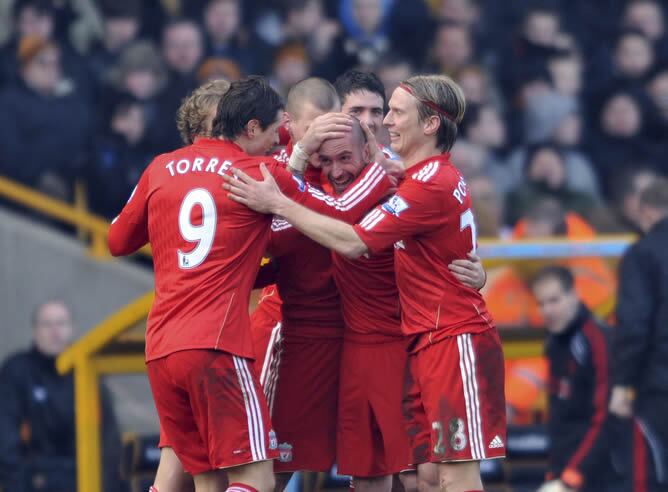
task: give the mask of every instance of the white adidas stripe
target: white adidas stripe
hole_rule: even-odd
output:
[[[374,210],[367,214],[360,222],[360,226],[364,227],[374,220],[376,218],[381,215],[382,215],[382,211],[379,209],[374,209]]]
[[[475,360],[475,356],[470,338],[470,334],[464,334],[457,337],[458,346],[460,354],[460,369],[462,377],[463,386],[467,418],[467,423],[472,454],[473,459],[484,459],[486,455],[482,435],[479,400],[478,395],[478,387],[476,379]]]
[[[377,174],[379,173],[384,175],[385,173],[382,167],[377,163],[375,163],[367,168],[363,178],[356,184],[352,188],[348,190],[342,195],[341,200],[344,203],[351,199],[355,198],[356,194],[364,187],[366,182],[375,179]]]
[[[430,162],[424,167],[419,171],[415,173],[412,175],[412,179],[417,180],[419,180],[433,168],[435,164],[434,162]]]
[[[271,225],[271,231],[276,232],[291,228],[294,226],[284,219],[273,218]]]
[[[430,179],[435,175],[439,168],[438,162],[436,162],[432,168],[426,173],[421,177],[419,179],[420,181],[425,182],[429,181],[429,179]]]
[[[268,374],[269,368],[274,355],[274,346],[277,340],[280,335],[281,326],[281,322],[278,322],[272,330],[267,347],[261,373],[260,379],[260,383],[264,388],[266,383],[266,379]],[[267,394],[265,390],[265,397]]]
[[[262,420],[262,416],[251,374],[249,370],[245,359],[234,356],[233,358],[243,395],[248,421],[249,439],[251,450],[252,459],[255,461],[267,459],[264,434],[264,425]]]
[[[468,377],[468,373],[465,360],[465,349],[462,335],[457,336],[457,341],[460,357],[459,363],[463,386],[463,390],[469,439],[470,443],[472,458],[476,460],[479,459],[478,449],[473,440],[472,420],[470,399],[471,399]]]
[[[384,219],[385,215],[386,214],[382,213],[379,216],[372,221],[366,226],[362,227],[368,231],[374,228],[380,221]]]
[[[277,386],[279,378],[279,373],[281,361],[282,347],[281,348],[282,335],[281,331],[279,329],[276,345],[278,346],[277,350],[273,353],[271,362],[268,370],[267,381],[264,389],[264,393],[266,397],[268,406],[269,407],[270,417],[273,413],[273,409]]]
[[[368,176],[371,181],[365,183],[365,185],[357,190],[355,194],[344,200],[334,198],[313,187],[309,186],[308,189],[309,193],[315,198],[320,200],[340,211],[346,211],[351,209],[369,195],[384,178],[385,174],[383,170],[381,169]]]
[[[479,390],[477,381],[476,358],[471,339],[471,334],[467,334],[465,340],[468,347],[468,351],[471,362],[471,380],[473,385],[474,395],[473,404],[474,402],[474,413],[475,423],[474,427],[477,433],[477,439],[483,459],[486,458],[486,454],[482,429],[479,395]]]

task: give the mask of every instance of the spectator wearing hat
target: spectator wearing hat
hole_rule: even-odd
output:
[[[129,95],[142,103],[149,133],[147,138],[150,146],[157,154],[174,149],[169,148],[170,144],[163,141],[161,133],[156,125],[161,115],[158,99],[167,82],[167,72],[159,52],[155,46],[149,41],[138,41],[127,47],[123,52],[116,66],[112,69],[110,79],[112,92],[112,97],[108,98],[107,104],[112,104],[102,113],[103,121],[110,121],[111,109],[119,98]]]
[[[108,79],[111,69],[118,61],[124,49],[137,38],[141,25],[141,11],[140,6],[136,1],[121,0],[109,1],[103,1],[100,8],[102,16],[102,33],[101,38],[93,42],[86,57],[89,68],[99,88],[108,83]]]
[[[62,79],[61,50],[55,43],[36,36],[21,39],[18,51],[20,79],[6,86],[0,93],[0,172],[5,175],[24,184],[42,189],[60,198],[68,198],[71,180],[76,170],[83,164],[90,125],[89,108]]]

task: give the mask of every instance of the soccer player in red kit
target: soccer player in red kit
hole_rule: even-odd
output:
[[[479,291],[459,285],[447,267],[454,258],[463,258],[476,246],[475,221],[465,181],[446,155],[456,139],[457,127],[466,109],[462,90],[447,75],[413,76],[395,90],[389,104],[390,110],[384,122],[390,133],[391,144],[406,166],[406,176],[396,194],[354,226],[322,216],[290,200],[280,193],[269,173],[263,168],[264,182],[258,182],[235,170],[238,181],[227,181],[226,186],[236,200],[262,212],[278,214],[315,240],[351,258],[376,253],[391,245],[395,246],[395,268],[402,309],[402,330],[411,340],[404,408],[413,452],[411,461],[418,466],[418,476],[422,463],[438,463],[440,486],[449,492],[482,491],[479,460],[505,456],[505,405],[503,391],[503,354],[497,331]]]
[[[213,130],[214,134],[222,133],[227,140],[200,138],[193,145],[156,157],[144,173],[126,206],[112,224],[109,234],[109,248],[113,255],[130,254],[148,242],[152,244],[156,282],[156,297],[147,323],[146,348],[147,370],[163,433],[186,471],[194,476],[196,490],[220,490],[226,480],[220,470],[225,469],[230,485],[228,490],[269,492],[274,486],[271,460],[278,456],[276,435],[271,428],[267,406],[251,361],[254,355],[249,327],[248,300],[269,235],[270,218],[252,212],[228,199],[221,187],[222,177],[234,165],[256,175],[261,162],[266,161],[287,193],[322,211],[331,208],[340,211],[349,210],[347,204],[326,197],[286,171],[277,161],[248,156],[265,154],[278,141],[277,132],[282,116],[282,105],[278,96],[262,78],[251,77],[232,84],[219,106]],[[171,482],[154,486],[161,492],[174,490]]]
[[[341,365],[337,435],[337,463],[339,473],[353,476],[353,483],[356,489],[368,491],[390,491],[392,487],[392,475],[408,469],[408,437],[403,427],[401,404],[408,341],[401,331],[399,309],[399,298],[394,271],[394,247],[389,247],[381,252],[356,259],[349,259],[339,254],[333,254],[334,277],[340,292],[345,326]],[[326,140],[318,150],[319,163],[335,194],[344,193],[357,176],[370,162],[371,149],[377,146],[373,133],[368,128],[366,144],[360,124],[355,123],[351,132],[340,138]],[[483,287],[485,276],[480,264],[462,260],[468,268],[464,268],[466,275],[455,274],[460,281],[474,288]]]

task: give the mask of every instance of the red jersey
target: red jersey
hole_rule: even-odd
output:
[[[258,179],[262,179],[259,166],[264,161],[284,193],[299,202],[324,214],[330,208],[338,211],[338,216],[347,217],[352,207],[349,203],[333,199],[310,187],[284,169],[280,163],[270,158],[249,157],[236,144],[213,139],[198,139],[193,145],[156,157],[145,171],[129,201],[111,226],[108,239],[110,251],[115,255],[130,254],[150,241],[153,251],[156,297],[147,321],[146,354],[149,361],[184,349],[210,349],[223,350],[239,356],[252,358],[254,354],[249,325],[248,303],[259,265],[269,239],[271,216],[256,213],[229,199],[223,187],[223,177],[233,166]]]
[[[272,231],[269,252],[278,264],[277,285],[283,301],[282,309],[284,325],[284,333],[291,333],[294,328],[300,335],[321,337],[341,336],[340,330],[343,326],[339,293],[332,275],[332,256],[330,250],[318,244],[295,229],[286,221],[276,217],[272,223]],[[375,163],[366,167],[345,192],[337,198],[343,203],[354,204],[351,212],[345,214],[335,211],[330,211],[325,214],[354,223],[371,207],[380,201],[386,194],[390,185],[381,166]],[[337,334],[326,328],[336,329]],[[382,175],[383,181],[377,182]]]
[[[470,199],[465,182],[458,170],[450,163],[448,155],[436,155],[407,169],[406,177],[399,187],[396,194],[368,214],[354,229],[373,255],[394,244],[395,250],[395,268],[402,309],[402,329],[406,335],[429,333],[429,337],[419,341],[415,349],[438,339],[465,333],[482,332],[492,327],[493,323],[481,294],[476,290],[463,285],[449,272],[448,265],[455,259],[464,259],[476,244],[476,227]]]
[[[313,241],[294,228],[284,219],[275,216],[271,226],[271,236],[268,251],[278,266],[276,285],[283,301],[282,309],[283,333],[314,337],[341,337],[343,325],[339,293],[332,277],[332,263],[330,250]]]

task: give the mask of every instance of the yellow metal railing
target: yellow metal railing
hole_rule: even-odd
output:
[[[77,228],[80,238],[90,237],[90,254],[101,259],[109,257],[107,242],[109,223],[103,218],[90,213],[85,207],[84,195],[80,184],[76,189],[76,205],[72,205],[53,198],[45,194],[0,176],[0,196],[22,206],[41,213],[50,218]],[[144,255],[151,256],[151,249],[147,245],[138,252]]]

